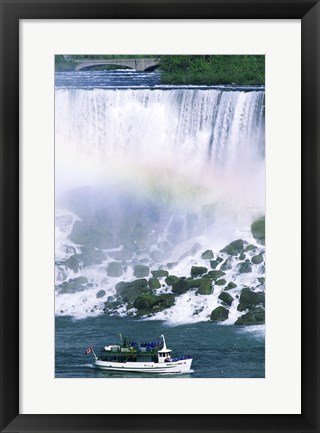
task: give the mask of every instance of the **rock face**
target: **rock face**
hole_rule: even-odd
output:
[[[257,241],[258,242],[264,245],[265,245],[265,218],[264,216],[254,221],[251,226],[251,231],[253,236]]]
[[[110,262],[107,267],[107,275],[111,277],[120,277],[123,273],[121,263],[117,262]]]
[[[214,322],[219,322],[227,320],[229,315],[229,311],[225,308],[223,306],[219,306],[213,310],[210,316],[210,320]]]
[[[191,271],[191,276],[193,277],[200,276],[206,273],[207,272],[207,268],[206,267],[196,266],[192,266]]]
[[[237,240],[232,242],[221,250],[221,252],[225,253],[232,256],[236,256],[236,255],[240,254],[244,247],[244,243],[243,240],[239,239]]]
[[[244,288],[241,292],[240,299],[238,307],[237,306],[238,311],[244,311],[248,309],[252,309],[252,307],[255,307],[259,305],[263,305],[264,307],[265,301],[265,296],[264,292],[255,292],[253,291],[249,288]]]
[[[136,265],[134,268],[134,276],[138,278],[148,277],[150,271],[148,266],[144,265]]]
[[[206,250],[206,251],[202,253],[201,258],[204,259],[209,260],[213,259],[214,256],[212,250]]]

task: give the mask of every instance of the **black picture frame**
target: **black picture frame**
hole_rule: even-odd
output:
[[[169,1],[125,0],[102,1],[88,0],[0,0],[1,12],[1,122],[1,155],[0,159],[1,193],[0,295],[1,327],[1,376],[0,427],[3,432],[143,432],[302,432],[319,432],[319,269],[319,114],[319,57],[320,49],[319,38],[320,8],[319,0],[173,0]],[[182,19],[301,19],[302,27],[302,266],[303,273],[302,320],[302,415],[120,415],[19,415],[19,19],[95,19],[99,18]]]

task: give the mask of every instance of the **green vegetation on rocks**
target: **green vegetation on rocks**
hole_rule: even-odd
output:
[[[148,285],[148,281],[145,279],[138,279],[131,282],[121,282],[116,285],[116,291],[117,295],[122,297],[121,298],[126,302],[130,302],[134,300],[139,294],[148,292],[149,290]]]
[[[251,225],[251,231],[253,236],[257,241],[258,242],[264,245],[265,245],[265,218],[264,216],[254,221]]]
[[[237,306],[238,311],[244,311],[248,309],[252,309],[252,307],[254,307],[258,305],[263,305],[264,307],[265,300],[265,296],[264,292],[255,292],[253,291],[249,288],[245,288],[241,291],[240,298],[240,299],[238,307]]]
[[[234,299],[230,294],[224,291],[222,292],[221,292],[218,298],[223,302],[227,304],[229,306],[231,305]]]
[[[141,294],[135,299],[133,303],[133,307],[137,309],[140,315],[144,315],[153,314],[160,311],[173,306],[175,302],[175,296],[171,294],[163,294],[158,296],[151,294]]]
[[[244,243],[243,240],[239,239],[237,240],[232,242],[223,248],[221,251],[222,252],[232,256],[236,256],[236,255],[240,254],[244,247]]]
[[[227,320],[229,315],[229,311],[225,308],[223,306],[219,306],[212,311],[210,316],[210,320],[214,322],[219,322]]]
[[[239,317],[235,323],[237,325],[253,325],[264,324],[265,322],[265,311],[263,308],[259,307],[250,311]]]
[[[168,286],[172,286],[173,284],[178,282],[179,280],[179,278],[173,275],[168,275],[170,276],[166,277],[165,281]]]
[[[211,295],[213,292],[212,281],[214,280],[207,278],[203,278],[202,277],[201,282],[197,291],[197,294],[202,295]]]
[[[208,269],[206,267],[196,266],[192,266],[191,271],[191,276],[193,277],[200,276],[206,273]]]
[[[231,290],[237,287],[237,285],[233,282],[229,282],[225,289],[223,290],[229,291],[227,290]]]
[[[158,279],[156,278],[150,278],[148,284],[151,289],[157,289],[161,287],[161,285]]]
[[[224,272],[220,270],[214,270],[210,271],[205,275],[211,278],[216,281],[217,280],[221,277],[225,275],[225,272]]]
[[[224,279],[220,279],[216,281],[215,280],[215,284],[219,286],[225,285],[226,284],[226,280]]]
[[[189,285],[185,277],[181,277],[183,278],[179,278],[179,280],[175,283],[172,284],[172,292],[179,295],[185,293],[189,290]]]

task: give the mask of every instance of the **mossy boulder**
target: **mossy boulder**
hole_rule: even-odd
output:
[[[96,294],[96,298],[101,298],[105,296],[106,295],[106,291],[104,290],[99,290]]]
[[[76,277],[78,278],[71,279],[57,286],[57,288],[60,294],[67,294],[76,293],[87,289],[86,283],[87,284],[88,283],[88,279],[84,277]]]
[[[179,281],[179,277],[177,277],[173,275],[168,275],[170,276],[166,277],[165,281],[168,286],[172,286],[173,284],[178,282]]]
[[[229,313],[228,309],[224,308],[223,306],[219,306],[212,311],[210,316],[210,320],[214,322],[219,322],[224,321],[228,319]]]
[[[169,275],[168,271],[164,270],[151,270],[151,273],[155,279],[156,278],[168,277]]]
[[[196,266],[192,266],[191,271],[191,275],[192,277],[201,276],[206,273],[208,269],[206,267]]]
[[[258,242],[264,245],[265,245],[265,216],[255,220],[251,225],[251,231],[253,236],[257,241]]]
[[[252,266],[249,261],[247,261],[238,264],[237,268],[240,274],[241,273],[250,273],[252,270]]]
[[[239,260],[245,260],[246,256],[244,252],[241,252],[239,255]]]
[[[139,294],[147,292],[151,290],[148,287],[148,281],[145,279],[138,279],[131,282],[121,282],[116,285],[116,291],[117,295],[122,297],[121,298],[126,302],[130,302],[134,300]]]
[[[179,295],[185,293],[189,290],[189,285],[185,277],[181,277],[183,278],[179,278],[179,280],[175,283],[172,284],[172,292]]]
[[[139,264],[134,267],[134,276],[138,278],[143,278],[148,276],[150,272],[150,271],[149,267],[145,265]]]
[[[218,279],[220,280],[216,280],[215,283],[216,285],[221,286],[226,284],[226,280],[224,279]]]
[[[103,310],[105,314],[114,314],[117,309],[119,308],[123,305],[121,301],[108,301],[104,303],[104,308]]]
[[[212,250],[206,250],[206,251],[202,253],[201,258],[206,260],[210,260],[213,259],[214,255]]]
[[[210,261],[211,270],[212,269],[216,269],[216,268],[219,264],[220,262],[217,260],[214,260]]]
[[[224,291],[221,293],[220,293],[219,297],[218,297],[221,301],[225,303],[229,306],[231,305],[234,299],[230,294]]]
[[[250,244],[246,246],[244,250],[245,252],[254,251],[256,250],[256,247],[252,244]]]
[[[237,285],[233,282],[229,282],[225,289],[224,290],[226,291],[231,290],[237,287]]]
[[[210,278],[211,278],[216,281],[218,279],[225,275],[225,272],[224,272],[220,270],[211,270],[213,271],[209,271],[206,275],[207,276]]]
[[[244,241],[240,239],[239,239],[232,242],[226,246],[220,251],[229,255],[235,256],[239,254],[240,254],[244,247]]]
[[[140,315],[146,315],[153,314],[173,306],[175,302],[175,296],[171,294],[163,294],[158,296],[151,294],[141,294],[135,299],[133,303],[133,307],[137,309]]]
[[[152,289],[157,289],[161,287],[161,285],[158,279],[156,278],[150,278],[148,282],[149,287]]]
[[[197,292],[198,295],[211,295],[213,292],[212,281],[214,280],[207,278],[202,278],[198,289]]]
[[[121,263],[117,262],[110,262],[107,267],[107,275],[110,277],[120,277],[123,273],[122,267]]]
[[[261,264],[263,261],[263,257],[260,253],[259,255],[256,255],[251,258],[251,262],[256,265]]]
[[[237,325],[257,325],[264,324],[265,322],[265,311],[261,306],[250,311],[239,317],[235,323]]]
[[[239,303],[238,308],[237,306],[238,311],[244,311],[248,309],[252,309],[252,307],[255,307],[259,305],[263,305],[264,307],[265,301],[265,293],[263,292],[255,292],[253,291],[249,288],[245,288],[241,291]]]

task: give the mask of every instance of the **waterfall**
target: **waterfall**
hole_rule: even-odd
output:
[[[208,248],[217,251],[239,236],[251,243],[250,225],[254,218],[264,214],[265,199],[264,162],[264,90],[246,91],[239,89],[230,90],[189,86],[184,88],[143,88],[139,89],[99,88],[89,89],[56,87],[55,96],[55,140],[57,232],[60,238],[56,240],[56,269],[58,286],[63,281],[65,293],[57,297],[57,313],[84,316],[101,312],[107,297],[114,295],[115,284],[121,280],[129,281],[134,278],[133,269],[136,263],[147,263],[150,268],[162,266],[167,270],[170,261],[173,265],[177,276],[187,275],[192,264],[201,264],[201,252]],[[187,296],[181,296],[170,313],[174,322],[182,301],[187,316],[193,320],[206,320],[211,310],[220,302],[217,293],[211,297],[194,297],[194,303],[189,303]],[[124,260],[126,264],[118,277],[106,278],[106,268],[113,260]],[[80,291],[65,282],[80,276],[84,278]],[[103,294],[100,302],[96,297],[99,288]],[[197,317],[192,314],[195,309],[201,311]],[[238,267],[235,262],[230,274]]]
[[[191,88],[185,89],[152,90],[148,89],[114,89],[110,90],[102,89],[85,90],[81,89],[56,89],[56,146],[62,145],[64,149],[75,145],[77,154],[84,154],[88,163],[88,158],[95,162],[127,158],[133,158],[144,161],[163,162],[185,172],[192,170],[213,170],[218,167],[229,171],[240,166],[260,162],[264,157],[264,91],[229,91]]]

